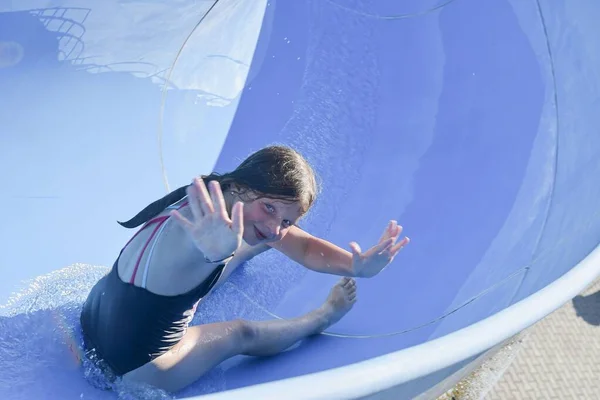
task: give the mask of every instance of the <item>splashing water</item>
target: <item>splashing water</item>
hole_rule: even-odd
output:
[[[229,366],[226,362],[214,368],[193,384],[177,393],[170,394],[149,386],[126,384],[117,379],[113,384],[102,373],[84,354],[79,319],[81,308],[90,290],[97,281],[109,272],[109,268],[84,264],[76,264],[33,279],[26,288],[12,295],[5,305],[0,305],[0,371],[0,399],[27,400],[35,398],[65,398],[103,400],[172,399],[217,392],[226,389],[225,372]],[[275,316],[270,311],[285,292],[282,288],[290,286],[306,272],[294,266],[278,264],[272,255],[252,261],[233,273],[228,282],[216,290],[198,306],[192,325],[230,320],[237,318],[257,320],[271,319]],[[262,283],[254,286],[248,282]]]
[[[83,264],[77,264],[36,278],[23,290],[13,295],[4,305],[0,305],[0,368],[3,372],[0,376],[0,398],[19,400],[38,398],[73,398],[98,400],[109,399],[129,400],[138,399],[171,399],[172,397],[162,391],[140,385],[126,385],[120,382],[110,383],[102,374],[84,355],[79,320],[81,307],[89,291],[96,281],[108,272],[108,268]]]

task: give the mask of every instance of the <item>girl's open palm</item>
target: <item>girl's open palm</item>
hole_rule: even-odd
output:
[[[187,189],[188,200],[193,216],[193,221],[189,220],[176,210],[172,211],[171,214],[183,229],[187,232],[194,243],[207,259],[215,261],[226,258],[233,254],[241,244],[243,235],[243,203],[237,202],[232,208],[232,217],[229,217],[220,184],[215,181],[209,182],[210,195],[202,179],[196,177],[191,185]]]
[[[391,263],[400,250],[410,242],[410,238],[406,237],[396,243],[403,229],[398,225],[396,221],[391,221],[385,229],[377,245],[373,246],[369,250],[362,252],[360,246],[355,242],[349,243],[353,253],[352,265],[352,269],[357,276],[364,277],[373,277],[379,273]]]

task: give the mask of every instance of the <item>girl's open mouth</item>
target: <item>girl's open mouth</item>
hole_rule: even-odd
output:
[[[265,240],[268,238],[260,232],[255,226],[254,228],[256,237],[260,240]]]

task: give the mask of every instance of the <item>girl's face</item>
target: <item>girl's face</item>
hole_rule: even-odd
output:
[[[243,238],[245,242],[252,246],[263,243],[274,242],[282,239],[285,235],[292,225],[296,224],[302,215],[299,202],[284,202],[280,200],[275,200],[267,198],[260,198],[249,202],[244,203],[244,229]]]

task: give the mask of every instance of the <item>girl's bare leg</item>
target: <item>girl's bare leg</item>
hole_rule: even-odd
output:
[[[182,339],[173,349],[141,367],[126,374],[123,378],[126,381],[142,382],[172,392],[182,389],[195,381],[208,371],[228,358],[241,354],[253,356],[263,356],[274,355],[285,350],[303,338],[320,332],[338,321],[351,309],[356,300],[356,285],[353,279],[343,278],[333,287],[327,300],[321,307],[300,317],[288,320],[250,321],[240,320],[202,325],[190,327]]]

